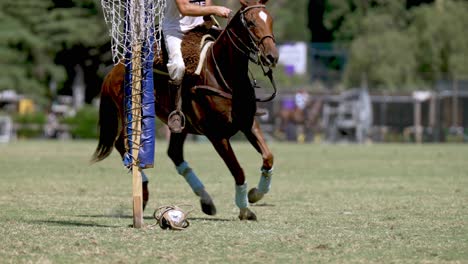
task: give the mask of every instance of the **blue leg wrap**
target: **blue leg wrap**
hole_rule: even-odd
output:
[[[141,175],[143,184],[144,182],[148,182],[148,179],[146,175],[142,169],[141,171]]]
[[[201,190],[204,189],[204,186],[197,176],[189,166],[187,162],[183,161],[179,166],[175,166],[179,174],[183,176],[194,192],[198,195]]]
[[[247,188],[247,182],[242,185],[236,185],[235,188],[236,193],[235,194],[235,201],[237,206],[242,209],[242,208],[246,208],[248,207]]]
[[[262,172],[260,180],[257,188],[259,192],[264,194],[268,193],[271,187],[271,181],[273,173],[273,168],[269,170],[266,170],[262,169],[261,172]]]

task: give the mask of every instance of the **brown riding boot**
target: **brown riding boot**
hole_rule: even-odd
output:
[[[168,120],[168,126],[171,132],[174,133],[181,133],[185,126],[185,117],[182,111],[181,85],[179,85],[169,84],[169,88],[171,93],[175,88],[175,99],[174,101],[176,110],[172,111],[169,115]]]

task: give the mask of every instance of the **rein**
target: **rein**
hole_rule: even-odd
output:
[[[265,71],[264,67],[261,67],[265,77],[266,75],[269,79],[272,85],[273,89],[273,93],[268,97],[263,99],[259,98],[256,98],[256,101],[259,102],[268,102],[272,100],[276,97],[277,93],[277,89],[276,84],[273,77],[273,72],[271,68],[270,67],[268,71]],[[261,87],[256,84],[256,80],[254,78],[253,80],[253,84],[254,88],[259,88]]]
[[[248,10],[256,8],[266,8],[266,5],[253,5],[247,7],[240,11],[240,19],[242,24],[249,34],[250,45],[246,44],[239,36],[232,31],[230,27],[226,29],[226,33],[232,45],[252,62],[261,67],[264,75],[268,77],[273,88],[273,93],[268,97],[263,99],[257,98],[256,99],[257,102],[267,102],[272,100],[276,97],[277,91],[276,83],[273,78],[273,72],[271,67],[265,66],[261,59],[260,49],[259,47],[265,39],[270,38],[275,42],[275,39],[273,35],[267,35],[259,39],[253,34],[246,23],[244,15]],[[216,70],[222,81],[225,87],[232,93],[232,88],[228,84],[225,79],[219,67],[213,52],[213,48],[211,48],[211,53]],[[252,84],[254,88],[259,88],[254,78]],[[237,45],[235,40],[241,43],[244,49],[243,49]],[[266,67],[269,70],[265,70]],[[234,35],[235,41],[233,38]]]

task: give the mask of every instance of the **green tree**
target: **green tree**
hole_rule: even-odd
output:
[[[412,11],[413,20],[408,31],[408,35],[415,36],[415,56],[419,63],[418,67],[421,77],[433,81],[443,78],[464,78],[468,77],[468,35],[465,33],[468,28],[468,3],[465,1],[449,1],[438,1],[436,5],[426,5]]]
[[[464,33],[468,25],[468,19],[466,15],[468,8],[468,1],[438,0],[436,3],[418,6],[407,11],[404,1],[387,0],[373,1],[362,1],[354,0],[344,1],[330,0],[329,3],[336,8],[327,16],[328,26],[335,26],[339,23],[336,39],[350,43],[350,55],[345,75],[345,83],[349,86],[358,85],[364,77],[373,88],[398,89],[419,89],[425,86],[430,88],[432,83],[442,78],[468,76],[468,36]]]
[[[100,2],[96,0],[62,0],[58,1],[48,0],[17,0],[0,2],[0,63],[3,69],[0,73],[0,90],[13,89],[26,94],[33,95],[38,99],[51,96],[49,86],[51,82],[57,83],[60,89],[67,81],[73,79],[76,65],[86,67],[93,65],[95,73],[106,53],[101,49],[109,40],[106,27],[100,12]]]
[[[415,47],[414,42],[403,33],[395,30],[388,30],[381,33],[375,34],[364,35],[355,39],[351,44],[349,62],[345,72],[345,83],[347,87],[354,87],[359,85],[364,81],[368,83],[371,88],[378,89],[394,90],[403,88],[407,89],[418,83],[417,76],[417,62],[414,56]]]
[[[406,0],[328,0],[327,5],[325,19],[325,26],[330,29],[334,30],[334,39],[337,41],[350,41],[359,35],[371,33],[373,31],[380,31],[383,26],[387,26],[391,29],[404,27],[407,21],[406,12]],[[369,15],[374,17],[366,19]],[[375,16],[381,17],[375,20]],[[383,19],[383,21],[378,20]]]
[[[278,42],[299,41],[309,41],[310,37],[310,33],[308,29],[308,0],[296,0],[293,2],[285,0],[275,0],[268,3],[271,12],[274,19],[274,29],[276,38]]]
[[[54,64],[53,50],[45,38],[40,33],[38,27],[46,21],[44,15],[47,11],[53,5],[52,1],[46,0],[37,1],[33,0],[16,0],[14,1],[4,1],[0,2],[0,63],[2,66],[2,71],[0,71],[0,90],[11,89],[30,94],[40,97],[45,95],[48,81],[52,78],[59,80],[63,80],[65,76],[63,69]]]
[[[40,28],[42,34],[49,40],[51,45],[55,47],[55,62],[63,67],[67,74],[66,81],[61,85],[62,89],[61,93],[70,94],[74,82],[78,82],[85,85],[87,100],[90,101],[99,93],[101,81],[103,76],[102,69],[104,66],[112,64],[110,50],[110,38],[102,14],[101,4],[99,0],[56,0],[53,8],[47,13],[48,23],[44,23]],[[84,74],[77,74],[80,72]]]
[[[308,0],[296,0],[293,2],[285,0],[272,0],[266,4],[269,11],[274,19],[274,28],[275,36],[278,42],[297,41],[308,41],[310,38],[310,33],[307,28],[308,26]],[[230,7],[232,10],[236,11],[239,9],[240,5],[238,1],[232,1],[214,0],[213,3]]]

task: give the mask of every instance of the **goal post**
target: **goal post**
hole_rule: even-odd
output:
[[[154,45],[155,41],[161,42],[156,37],[154,26],[157,18],[161,23],[163,16],[163,12],[166,0],[101,0],[104,15],[106,22],[109,26],[112,45],[113,60],[115,64],[123,63],[126,67],[124,90],[125,98],[124,102],[125,110],[125,141],[126,151],[123,162],[132,171],[133,219],[133,227],[140,229],[143,225],[142,169],[154,167],[155,125],[154,92],[152,67],[154,56]]]

